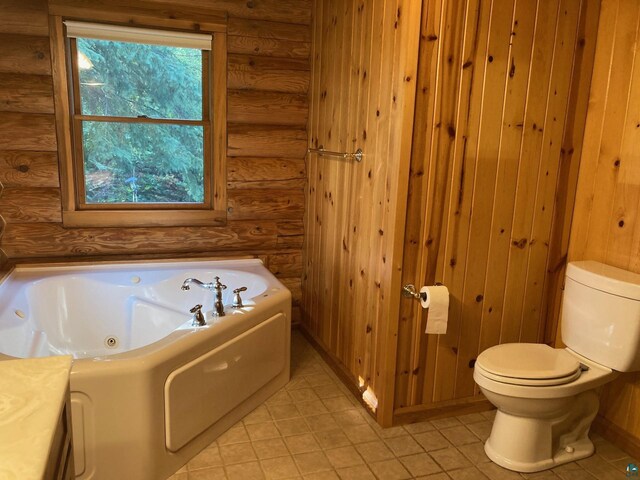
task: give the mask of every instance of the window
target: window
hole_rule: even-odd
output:
[[[59,123],[58,104],[65,101],[67,129],[57,131],[67,140],[60,150],[66,168],[61,169],[63,189],[63,224],[70,226],[182,225],[215,225],[225,221],[224,188],[224,139],[226,54],[223,42],[216,39],[214,32],[209,34],[82,22],[60,18],[59,34],[63,49],[65,78],[58,79],[56,90],[66,82],[67,97],[56,99],[56,116]]]

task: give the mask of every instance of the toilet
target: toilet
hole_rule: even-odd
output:
[[[571,262],[567,267],[562,309],[562,339],[567,348],[555,349],[544,344],[516,343],[497,345],[486,350],[478,356],[474,369],[474,379],[487,399],[498,408],[491,433],[485,444],[485,452],[492,461],[505,468],[524,473],[536,472],[590,456],[595,450],[588,436],[590,426],[598,411],[599,402],[597,389],[615,378],[620,372],[640,371],[640,275],[593,261]]]

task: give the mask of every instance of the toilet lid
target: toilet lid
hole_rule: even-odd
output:
[[[564,349],[555,349],[543,344],[519,343],[497,345],[488,349],[478,356],[476,364],[493,377],[500,377],[502,382],[509,383],[528,384],[559,384],[571,381],[580,375],[580,364],[578,360]],[[522,383],[519,380],[526,381]]]

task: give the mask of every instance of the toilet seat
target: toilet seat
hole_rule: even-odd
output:
[[[579,360],[564,349],[555,349],[544,344],[514,343],[494,346],[486,350],[479,355],[476,362],[476,368],[480,374],[487,378],[498,382],[515,385],[540,387],[562,385],[575,381],[581,374],[581,368]]]

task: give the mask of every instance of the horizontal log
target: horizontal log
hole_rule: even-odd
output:
[[[300,251],[292,251],[285,253],[280,253],[268,254],[266,258],[266,264],[270,271],[279,277],[300,277],[303,271],[302,252]]]
[[[3,0],[1,7],[0,33],[16,34],[21,35],[47,36],[49,34],[47,10],[47,2],[44,0]]]
[[[0,34],[0,73],[14,73],[44,75],[51,75],[51,63],[48,37],[8,34]]]
[[[273,58],[275,57],[261,57],[231,54],[228,58],[228,88],[239,90],[255,90],[296,93],[307,93],[310,79],[309,64],[308,60]]]
[[[291,292],[292,296],[292,305],[299,305],[302,297],[301,278],[299,277],[295,277],[293,278],[279,278],[279,281],[283,283]]]
[[[271,157],[294,158],[305,158],[307,147],[307,135],[305,129],[299,129],[274,126],[250,125],[229,125],[228,130],[228,144],[227,155],[231,157],[235,156],[246,157]]]
[[[17,113],[11,112],[2,112],[0,115],[0,150],[19,150],[42,151],[52,152],[56,150],[56,139],[55,120],[54,115]]]
[[[168,28],[175,28],[198,31],[217,32],[226,32],[226,14],[222,13],[190,11],[187,7],[177,7],[170,5],[161,5],[139,2],[135,5],[127,4],[116,6],[106,7],[104,2],[93,2],[89,5],[84,0],[51,0],[49,4],[49,12],[53,15],[91,21],[122,23],[133,26]]]
[[[264,182],[305,179],[306,177],[305,163],[303,159],[277,158],[247,157],[229,157],[227,160],[227,180],[230,182],[245,182],[260,181]]]
[[[54,113],[53,94],[52,77],[47,75],[28,75],[22,74],[0,73],[0,111],[7,111],[31,113]]]
[[[215,9],[228,12],[229,15],[235,17],[266,20],[298,24],[309,24],[311,19],[311,8],[312,0],[216,0],[213,4]],[[212,4],[211,0],[152,0],[148,3],[168,3],[175,6],[179,6],[184,5],[190,7],[196,7],[205,9],[211,8]]]
[[[227,43],[229,53],[236,54],[262,55],[269,56],[308,59],[310,51],[310,44],[306,42],[300,42],[268,38],[251,37],[241,36],[228,36]]]
[[[311,30],[308,25],[303,25],[257,20],[230,17],[228,21],[227,32],[229,36],[234,35],[238,36],[285,40],[299,42],[311,42]]]
[[[31,188],[12,187],[3,189],[0,199],[0,211],[7,223],[62,222],[61,212],[60,191],[58,188]]]
[[[32,257],[30,258],[65,256],[72,257],[94,255],[125,255],[155,253],[200,253],[213,255],[217,251],[234,251],[276,248],[278,233],[278,224],[272,221],[259,221],[257,222],[231,222],[225,227],[186,227],[81,228],[65,229],[60,223],[16,224],[7,224],[2,241],[2,246],[9,258]]]
[[[273,92],[266,92],[246,90],[231,90],[227,92],[228,108],[228,123],[245,123],[277,125],[292,125],[306,127],[309,108],[307,95]]]
[[[266,219],[285,219],[289,218],[296,219],[301,217],[304,212],[304,203],[305,199],[303,190],[286,190],[238,189],[228,191],[228,220]]]
[[[24,151],[0,150],[0,182],[6,187],[59,187],[58,164],[57,152],[36,152]]]
[[[306,185],[306,179],[302,178],[301,179],[281,180],[248,181],[227,182],[227,190],[242,189],[267,189],[271,190],[284,189],[288,190],[295,189],[303,190]]]
[[[277,249],[293,249],[302,247],[304,236],[304,224],[302,220],[288,220],[286,221],[278,221],[276,225],[277,231]]]

